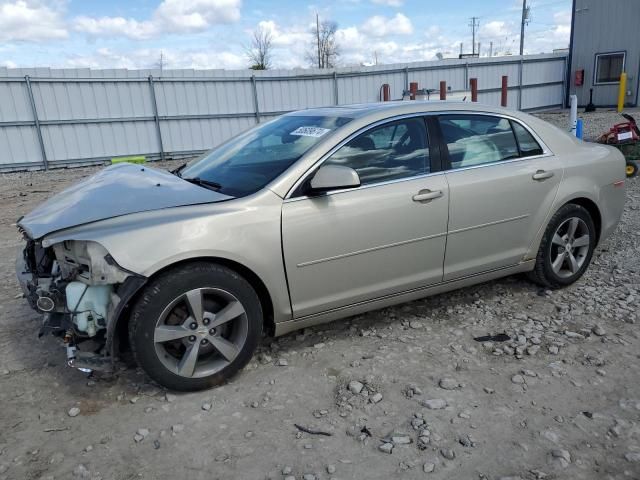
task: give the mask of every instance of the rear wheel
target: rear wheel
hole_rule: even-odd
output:
[[[134,309],[129,326],[130,341],[137,362],[153,380],[171,389],[187,391],[205,389],[222,383],[247,364],[254,352],[262,331],[262,312],[259,298],[249,283],[235,271],[219,265],[204,263],[193,263],[165,272],[147,286]]]
[[[558,288],[572,284],[580,278],[590,263],[596,243],[596,231],[594,223],[588,211],[584,208],[575,204],[567,204],[560,208],[551,219],[543,237],[537,256],[534,270],[529,275],[532,280],[546,287],[553,288]]]
[[[636,177],[638,174],[638,164],[632,161],[628,161],[626,164],[626,177],[629,178]]]

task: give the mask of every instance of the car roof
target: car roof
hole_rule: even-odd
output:
[[[429,100],[418,100],[416,101],[395,101],[355,104],[315,108],[292,112],[287,115],[322,116],[361,118],[371,116],[392,116],[422,112],[457,111],[472,111],[513,115],[517,117],[519,112],[509,109],[472,102]]]

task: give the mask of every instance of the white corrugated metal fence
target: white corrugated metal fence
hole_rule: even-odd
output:
[[[509,107],[526,110],[556,107],[563,105],[566,71],[566,55],[554,55],[453,60],[370,67],[301,70],[239,71],[211,70],[164,70],[15,69],[0,68],[0,170],[31,169],[105,162],[117,156],[144,155],[147,159],[176,158],[195,155],[220,143],[257,123],[289,111],[314,107],[378,101],[382,84],[390,84],[392,99],[399,99],[410,82],[418,82],[420,88],[437,89],[442,79],[453,92],[468,90],[469,78],[478,78],[479,102],[499,105],[502,74],[509,77]]]

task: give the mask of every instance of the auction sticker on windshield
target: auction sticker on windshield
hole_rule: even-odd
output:
[[[321,137],[331,130],[330,129],[318,127],[308,126],[302,126],[298,128],[289,134],[298,136],[317,137]]]

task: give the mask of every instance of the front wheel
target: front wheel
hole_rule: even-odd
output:
[[[578,280],[584,273],[590,262],[595,248],[597,232],[593,221],[589,213],[584,207],[574,204],[567,204],[560,208],[550,220],[540,245],[534,269],[529,275],[532,280],[541,285],[550,288],[560,288],[571,284]]]
[[[191,391],[209,388],[225,381],[248,363],[258,343],[262,330],[262,310],[258,296],[249,283],[235,271],[220,265],[205,263],[190,263],[163,273],[148,285],[134,308],[129,326],[130,342],[137,362],[150,377],[161,385],[174,390]]]

